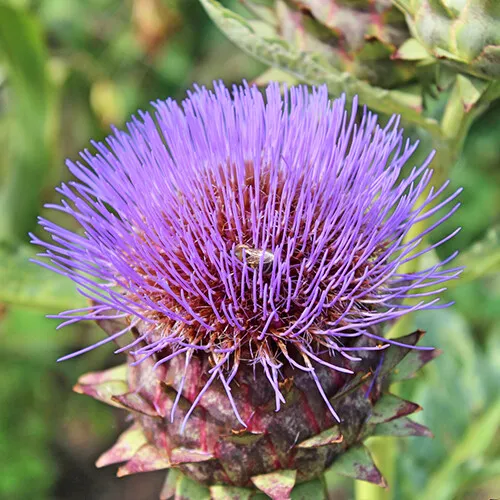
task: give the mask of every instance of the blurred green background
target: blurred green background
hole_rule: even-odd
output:
[[[89,139],[103,139],[112,124],[120,126],[138,109],[148,109],[151,99],[171,97],[181,98],[193,82],[208,85],[215,78],[229,83],[254,79],[266,69],[229,43],[210,21],[196,0],[0,0],[0,347],[0,499],[65,499],[156,499],[164,473],[150,473],[117,480],[112,467],[98,471],[93,462],[116,438],[125,425],[124,414],[70,391],[79,375],[118,364],[110,346],[58,365],[55,359],[90,343],[101,334],[91,325],[78,325],[55,332],[57,322],[44,317],[80,303],[70,283],[26,261],[34,252],[27,244],[27,231],[36,231],[36,215],[44,213],[43,204],[58,199],[53,187],[69,177],[63,161],[88,146]],[[426,408],[416,419],[431,427],[436,439],[408,438],[400,442],[396,474],[392,482],[393,499],[484,499],[500,497],[500,278],[497,272],[500,260],[498,225],[500,221],[500,105],[494,106],[473,126],[461,158],[452,171],[452,185],[464,186],[459,213],[433,237],[437,239],[458,223],[464,230],[439,250],[443,257],[455,248],[467,255],[468,268],[463,279],[453,284],[445,298],[457,301],[450,310],[421,313],[406,324],[428,330],[427,342],[440,347],[446,353],[425,369],[423,375],[398,389],[400,394],[413,399]],[[332,478],[331,491],[336,499],[351,499],[354,487],[351,481]],[[225,3],[238,11],[241,7],[237,0]]]

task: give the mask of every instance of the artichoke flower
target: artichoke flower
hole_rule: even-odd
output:
[[[274,499],[288,499],[293,489],[315,483],[329,467],[341,474],[379,484],[386,484],[362,442],[370,435],[429,436],[429,430],[406,417],[420,407],[389,393],[389,383],[410,377],[437,354],[432,348],[417,346],[423,332],[417,331],[397,340],[383,337],[388,325],[412,311],[444,307],[439,298],[443,283],[458,276],[460,269],[447,266],[456,253],[426,269],[407,265],[452,237],[459,229],[431,246],[420,246],[424,237],[455,212],[458,191],[442,197],[448,183],[430,191],[432,154],[422,166],[405,168],[417,146],[404,139],[396,116],[383,126],[365,109],[359,118],[355,101],[349,114],[344,97],[331,101],[325,88],[292,87],[281,92],[278,84],[269,85],[264,94],[247,84],[229,89],[217,82],[212,91],[196,87],[180,105],[171,100],[154,102],[155,114],[141,113],[123,131],[117,130],[103,143],[92,143],[98,153],[82,152],[83,161],[66,164],[76,180],[60,186],[61,204],[50,206],[73,217],[83,228],[77,234],[43,218],[40,223],[53,238],[47,243],[32,235],[32,242],[45,248],[41,264],[72,279],[89,302],[88,308],[59,313],[62,325],[92,319],[107,332],[108,338],[61,359],[68,359],[112,340],[118,344],[117,353],[126,353],[128,363],[106,371],[87,374],[80,379],[75,390],[131,412],[133,424],[97,462],[98,467],[123,462],[117,475],[170,468],[161,498],[186,497],[186,484],[198,485],[193,498],[248,498],[257,490]],[[419,236],[408,232],[423,220],[432,221]]]
[[[493,0],[394,0],[394,4],[398,6],[405,14],[408,25],[413,36],[407,43],[406,50],[412,59],[424,58],[434,58],[464,73],[487,80],[495,80],[500,78],[500,3]]]

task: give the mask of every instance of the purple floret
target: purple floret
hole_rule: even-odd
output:
[[[238,414],[229,390],[240,363],[260,364],[275,391],[277,410],[284,399],[278,386],[283,362],[310,372],[323,392],[313,366],[318,362],[340,372],[353,373],[335,361],[343,357],[353,360],[354,339],[364,336],[377,340],[376,350],[397,342],[382,338],[375,327],[413,311],[448,306],[439,302],[440,284],[459,275],[459,268],[445,268],[457,253],[425,270],[405,265],[455,236],[459,228],[434,245],[421,247],[422,238],[448,219],[460,205],[452,203],[461,190],[442,198],[448,182],[437,188],[429,187],[433,171],[429,167],[432,155],[419,168],[406,166],[418,145],[403,139],[398,117],[393,116],[384,127],[377,124],[377,116],[364,110],[358,122],[356,98],[350,113],[345,110],[345,98],[329,101],[326,88],[293,87],[281,94],[279,84],[268,85],[265,99],[257,88],[246,85],[229,90],[218,82],[213,92],[197,87],[181,105],[172,100],[154,102],[155,114],[140,112],[123,131],[117,130],[103,143],[92,143],[98,154],[83,151],[82,161],[66,163],[76,180],[60,186],[61,204],[49,206],[73,216],[83,229],[77,234],[43,218],[39,222],[52,236],[52,244],[33,237],[33,243],[45,247],[49,262],[38,263],[74,280],[80,293],[92,301],[88,308],[58,313],[63,325],[82,320],[123,319],[127,326],[111,337],[61,359],[78,355],[133,330],[137,338],[120,351],[128,351],[138,363],[153,355],[158,365],[181,353],[209,355],[213,363],[206,389],[217,378],[223,385]],[[421,235],[408,237],[412,226],[434,216]]]

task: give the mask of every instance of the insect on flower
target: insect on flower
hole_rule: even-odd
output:
[[[250,267],[254,269],[258,269],[261,263],[265,272],[269,272],[272,268],[274,260],[274,254],[267,250],[260,250],[256,249],[244,244],[238,244],[235,249],[235,254],[242,262],[246,262]]]

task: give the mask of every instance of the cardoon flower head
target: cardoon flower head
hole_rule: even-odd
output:
[[[129,353],[128,394],[141,395],[140,405],[127,395],[114,397],[114,402],[132,410],[153,454],[165,454],[166,466],[185,464],[183,471],[208,484],[223,482],[242,486],[255,484],[255,475],[299,467],[293,462],[305,452],[309,469],[299,469],[297,481],[316,476],[367,433],[341,425],[365,425],[366,409],[353,395],[359,389],[374,405],[387,385],[384,377],[418,340],[419,333],[399,341],[384,339],[381,327],[412,311],[440,307],[441,284],[458,275],[458,269],[443,269],[455,254],[426,270],[406,265],[452,237],[458,230],[433,245],[421,248],[422,239],[455,211],[459,204],[449,208],[459,192],[442,199],[448,183],[430,189],[432,154],[419,168],[407,166],[417,145],[404,140],[397,116],[381,127],[376,116],[364,110],[358,120],[356,99],[349,114],[343,97],[330,101],[325,88],[293,87],[281,93],[278,84],[269,84],[264,97],[258,89],[245,84],[229,90],[218,82],[212,91],[196,87],[180,105],[172,100],[154,102],[155,114],[140,112],[123,131],[117,130],[103,143],[92,143],[98,154],[83,151],[81,162],[67,164],[75,179],[57,189],[64,199],[51,207],[71,215],[83,228],[77,234],[41,218],[41,225],[53,236],[50,244],[33,237],[33,242],[44,247],[51,264],[40,263],[74,280],[80,293],[91,300],[87,308],[59,313],[63,325],[91,319],[107,325],[108,338],[61,359],[70,358],[131,332],[134,339],[116,351]],[[269,435],[274,451],[257,451],[271,456],[269,463],[224,464],[226,455],[210,441],[231,434]],[[336,427],[342,421],[338,435],[302,448],[284,463],[284,452]],[[95,386],[111,376],[95,375],[82,379],[79,390],[104,399]],[[101,464],[131,459],[128,471],[149,469],[129,455],[102,459]],[[414,351],[419,366],[433,357],[423,347]],[[408,236],[413,226],[427,220],[431,221],[419,236]],[[174,462],[174,449],[192,450],[188,458]],[[199,423],[214,418],[213,427],[201,432]],[[200,456],[218,463],[209,473]],[[302,407],[294,409],[294,425],[288,412],[300,398]],[[313,468],[311,452],[321,463]],[[227,470],[232,466],[241,468],[233,475]],[[349,386],[352,394],[343,396]]]

